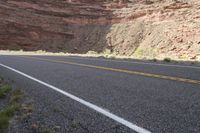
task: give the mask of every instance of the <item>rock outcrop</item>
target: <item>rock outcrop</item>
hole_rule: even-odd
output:
[[[56,0],[31,0],[27,1],[23,0],[0,0],[0,49],[33,51],[42,50],[52,52],[88,53],[88,51],[103,52],[108,52],[112,54],[134,56],[140,58],[146,57],[155,58],[161,58],[168,57],[176,59],[183,59],[200,60],[200,2],[197,0],[192,0],[188,1],[184,0],[60,0],[59,2]]]

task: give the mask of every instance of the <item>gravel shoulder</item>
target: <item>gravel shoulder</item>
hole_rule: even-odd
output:
[[[18,101],[21,106],[13,115],[9,122],[9,126],[2,133],[88,133],[92,132],[107,133],[107,132],[112,133],[125,133],[133,132],[117,123],[114,122],[94,112],[87,108],[83,107],[71,100],[66,98],[59,94],[56,94],[52,91],[48,91],[46,87],[41,86],[36,83],[33,83],[27,80],[21,83],[8,78],[4,81],[12,85],[12,89],[10,93],[5,99],[0,100],[0,109],[9,106],[10,96],[13,91],[20,88],[21,93],[23,94],[23,98]],[[15,78],[22,81],[21,77]]]

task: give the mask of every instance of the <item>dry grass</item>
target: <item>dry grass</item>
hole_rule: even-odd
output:
[[[12,92],[11,91],[10,100],[11,101],[9,105],[7,105],[9,106],[1,110],[0,111],[0,132],[3,132],[4,129],[8,128],[9,124],[9,120],[13,117],[14,113],[21,108],[21,106],[18,102],[18,100],[22,98],[22,95],[20,90],[18,89],[16,90]],[[8,95],[12,89],[10,85],[6,84],[0,87],[0,98],[4,98],[10,95]],[[0,79],[3,81],[3,78]]]
[[[0,53],[3,55],[18,55],[27,56],[25,55],[32,56],[30,55],[39,56],[63,56],[70,57],[74,56],[81,57],[89,57],[100,58],[116,59],[120,59],[141,60],[149,60],[151,61],[156,59],[156,61],[163,62],[166,57],[167,56],[154,57],[156,56],[150,57],[146,56],[148,57],[143,58],[143,55],[145,55],[144,51],[139,48],[139,49],[134,52],[137,52],[132,55],[134,56],[122,56],[114,54],[96,53],[98,52],[91,51],[85,54],[81,54],[67,53],[55,53],[47,52],[43,51],[42,53],[34,52],[16,51],[12,51],[0,50]],[[176,59],[172,58],[170,59],[174,61],[172,62],[177,62],[191,64],[200,64],[200,60],[192,61],[194,60],[182,59]]]
[[[0,111],[0,131],[2,131],[7,128],[8,128],[9,124],[9,121],[10,119],[19,108],[21,107],[20,104],[15,103],[6,108]]]
[[[0,98],[4,98],[5,97],[7,93],[11,91],[11,86],[9,85],[4,85],[0,87]]]
[[[22,94],[20,90],[18,89],[16,90],[14,90],[10,99],[11,103],[13,103],[17,102],[22,98]]]

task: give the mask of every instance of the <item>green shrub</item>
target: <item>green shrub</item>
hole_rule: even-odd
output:
[[[8,45],[8,49],[10,50],[14,50],[15,51],[16,50],[20,50],[21,48],[18,44],[14,43],[12,43]]]
[[[18,89],[14,91],[13,91],[12,95],[10,99],[11,103],[15,103],[16,102],[23,97],[22,96],[22,95],[20,90]]]
[[[11,86],[9,85],[2,85],[4,86],[0,87],[0,98],[1,98],[5,97],[7,93],[11,90]]]
[[[157,59],[155,58],[151,61],[156,62],[157,62]]]
[[[164,58],[164,60],[162,61],[167,62],[171,62],[171,59],[169,58]]]
[[[134,53],[133,55],[139,58],[142,58],[144,54],[144,50],[140,48],[138,48]]]
[[[7,128],[8,128],[9,124],[9,117],[5,115],[1,114],[0,115],[0,132]]]
[[[18,104],[14,104],[12,105],[7,108],[0,111],[0,132],[7,128],[8,128],[9,124],[9,119],[14,115],[15,111],[17,111],[20,107],[20,105]]]
[[[4,115],[10,117],[14,115],[15,111],[17,111],[20,107],[20,105],[15,103],[15,104],[12,105],[5,109],[1,111],[0,112],[1,115]]]

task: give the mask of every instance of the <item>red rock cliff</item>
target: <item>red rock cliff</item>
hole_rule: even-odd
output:
[[[156,57],[173,56],[176,58],[198,59],[200,51],[200,39],[199,37],[200,29],[199,25],[200,21],[199,10],[200,6],[200,2],[196,0],[187,1],[183,0],[122,0],[115,1],[111,0],[58,0],[31,0],[27,1],[23,0],[0,0],[0,49],[9,49],[17,50],[21,49],[30,51],[43,50],[53,52],[63,52],[86,53],[89,51],[102,52],[106,50],[110,53],[125,55],[133,55],[137,57],[142,57],[149,56],[153,58]]]

